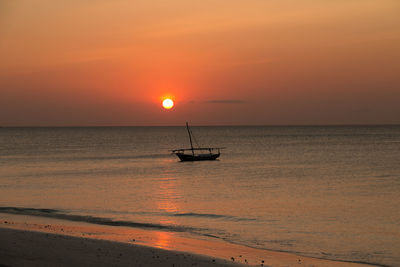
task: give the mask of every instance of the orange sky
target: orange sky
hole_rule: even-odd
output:
[[[43,0],[1,0],[0,8],[0,125],[6,126],[132,125],[183,125],[186,120],[198,125],[299,124],[383,124],[400,123],[400,0],[332,0],[328,1],[304,0],[206,0],[198,1],[176,0],[99,0],[65,1]],[[170,111],[162,110],[160,97],[167,95],[174,97],[176,106]]]

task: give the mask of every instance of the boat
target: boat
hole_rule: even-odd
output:
[[[220,155],[220,150],[225,148],[219,147],[193,147],[192,136],[192,135],[191,131],[187,122],[186,123],[186,128],[189,136],[190,144],[191,148],[184,148],[172,150],[173,153],[182,161],[195,161],[212,160],[216,160]]]

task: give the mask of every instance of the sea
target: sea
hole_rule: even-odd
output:
[[[195,126],[191,128],[195,138],[195,145],[210,147],[225,147],[217,161],[181,162],[170,150],[189,147],[189,140],[185,127],[86,127],[0,128],[0,212],[24,214],[101,224],[174,232],[197,237],[203,236],[254,248],[290,252],[306,256],[344,261],[369,263],[384,266],[400,266],[400,126]]]

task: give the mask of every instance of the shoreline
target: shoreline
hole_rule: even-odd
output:
[[[73,236],[50,233],[31,231],[0,227],[0,236],[2,237],[0,243],[0,266],[157,266],[190,266],[239,267],[244,265],[232,263],[219,259],[215,259],[200,255],[196,255],[176,252],[155,248],[106,240],[83,238]]]
[[[285,252],[278,252],[251,248],[222,241],[204,238],[195,239],[171,232],[139,229],[128,227],[102,226],[87,223],[75,222],[31,216],[0,213],[0,254],[8,250],[8,255],[18,255],[6,262],[7,256],[0,255],[0,264],[15,266],[24,265],[23,262],[32,257],[31,253],[36,254],[35,258],[43,260],[32,264],[41,266],[52,263],[60,266],[73,264],[79,266],[105,264],[102,266],[131,266],[134,261],[136,266],[271,266],[325,266],[329,267],[344,266],[374,266],[370,264],[337,261],[301,256]],[[57,256],[60,262],[55,262],[56,258],[51,255],[58,255],[57,251],[50,253],[47,249],[56,247],[60,250],[73,249],[74,255]],[[93,250],[94,246],[101,250]],[[118,254],[117,250],[124,251]],[[98,262],[100,257],[102,261]]]

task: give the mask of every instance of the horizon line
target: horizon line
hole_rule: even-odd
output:
[[[191,125],[191,127],[345,127],[354,126],[352,127],[373,126],[400,126],[400,123],[385,123],[381,124],[212,124],[204,125],[206,124]],[[109,128],[116,127],[114,128],[121,127],[182,127],[185,125],[13,125],[0,125],[0,129],[3,128],[102,128],[109,127]]]

